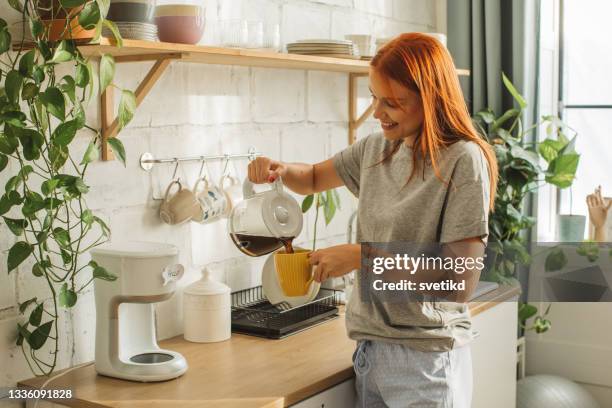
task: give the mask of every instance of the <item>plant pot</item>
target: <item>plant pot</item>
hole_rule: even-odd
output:
[[[42,20],[42,23],[45,30],[48,30],[48,37],[49,41],[57,41],[67,39],[71,39],[77,41],[78,43],[90,41],[95,36],[95,28],[87,30],[81,26],[76,18],[73,18],[70,22],[70,30],[66,29],[66,18],[61,18],[63,19]]]
[[[584,236],[586,221],[586,216],[580,215],[557,215],[556,241],[561,242],[581,242],[584,240]]]

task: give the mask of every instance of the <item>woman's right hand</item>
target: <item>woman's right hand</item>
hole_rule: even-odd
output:
[[[248,168],[248,177],[251,182],[258,184],[274,182],[278,177],[284,177],[287,169],[285,164],[279,161],[273,160],[267,157],[258,157],[249,163]]]

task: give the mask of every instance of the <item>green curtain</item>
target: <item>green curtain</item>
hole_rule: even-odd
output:
[[[447,25],[448,46],[457,67],[470,69],[471,73],[470,77],[461,77],[462,87],[471,112],[475,112],[486,107],[492,108],[498,115],[513,106],[513,99],[504,89],[501,79],[501,72],[505,73],[526,98],[531,108],[525,123],[530,123],[536,113],[537,101],[537,75],[538,53],[537,39],[539,30],[537,26],[539,11],[539,0],[447,0]]]

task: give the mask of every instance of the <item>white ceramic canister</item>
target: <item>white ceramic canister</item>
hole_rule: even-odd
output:
[[[187,341],[204,343],[224,341],[231,337],[231,302],[230,288],[226,285],[213,279],[209,269],[205,268],[203,272],[203,278],[185,288],[183,297],[184,319],[184,337]]]

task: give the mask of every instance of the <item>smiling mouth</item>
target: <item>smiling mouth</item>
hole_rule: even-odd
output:
[[[397,127],[398,123],[394,122],[385,122],[381,121],[381,126],[383,129],[384,130],[391,130]]]

